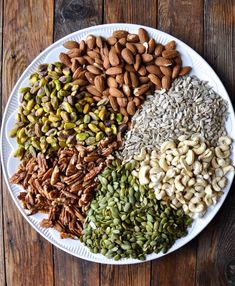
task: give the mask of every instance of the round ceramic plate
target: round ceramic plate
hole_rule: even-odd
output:
[[[28,85],[28,78],[30,74],[34,72],[39,64],[44,63],[50,63],[58,60],[60,51],[64,53],[65,49],[62,45],[65,41],[72,40],[79,41],[86,38],[88,34],[100,35],[106,37],[110,36],[114,30],[122,29],[127,30],[132,33],[136,33],[140,26],[129,24],[108,24],[104,25],[96,26],[81,30],[71,34],[61,39],[49,47],[38,56],[28,67],[24,72],[16,84],[8,101],[3,118],[1,134],[1,152],[3,171],[5,179],[12,197],[16,205],[24,217],[35,229],[39,233],[46,239],[57,247],[77,257],[96,262],[110,264],[129,264],[141,262],[139,260],[131,259],[124,259],[119,261],[115,261],[107,258],[99,254],[92,254],[79,240],[65,239],[60,239],[60,234],[56,231],[52,229],[41,228],[39,222],[47,215],[41,214],[36,214],[31,216],[27,216],[25,211],[21,206],[17,196],[21,189],[18,185],[9,185],[9,179],[16,170],[19,163],[18,159],[12,157],[12,152],[17,146],[16,140],[12,139],[8,136],[9,132],[13,127],[15,122],[15,116],[20,103],[18,89]],[[235,129],[231,127],[235,125],[235,120],[233,108],[227,93],[223,85],[218,77],[209,65],[193,50],[181,41],[167,34],[152,28],[144,27],[148,32],[150,36],[160,43],[165,44],[169,41],[175,40],[177,44],[177,48],[180,52],[185,66],[192,66],[192,74],[197,76],[201,79],[207,81],[222,97],[228,101],[230,114],[226,124],[227,130],[235,142]],[[203,230],[216,214],[222,205],[229,191],[234,175],[230,173],[228,177],[228,184],[222,196],[217,205],[211,207],[203,218],[196,219],[188,232],[188,235],[176,241],[168,253],[172,252],[181,247],[190,241]],[[166,254],[160,253],[158,254],[152,254],[147,256],[146,260],[150,260],[158,258]],[[235,155],[233,151],[232,156],[233,164],[235,161]]]

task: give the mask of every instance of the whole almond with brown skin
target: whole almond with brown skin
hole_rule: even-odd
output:
[[[86,50],[86,44],[84,40],[81,40],[79,44],[79,48],[83,54]]]
[[[98,65],[103,66],[103,60],[102,60],[99,58],[95,58],[95,63],[100,64]]]
[[[180,65],[176,65],[176,67],[175,65],[172,71],[172,79],[174,79],[178,76],[181,69],[181,66]]]
[[[157,57],[155,60],[155,64],[159,66],[171,66],[172,64],[171,60],[161,57]]]
[[[146,30],[142,28],[139,28],[138,30],[138,34],[140,42],[148,42],[149,39],[148,34]]]
[[[179,73],[179,76],[183,76],[187,74],[191,71],[191,67],[189,66],[184,66],[186,67],[182,67]]]
[[[115,112],[118,111],[119,107],[118,102],[117,104],[117,99],[115,97],[109,96],[109,101],[111,106]]]
[[[86,85],[86,90],[90,93],[95,96],[102,97],[102,93],[101,93],[95,88],[96,87],[92,85],[88,85],[87,87]]]
[[[70,49],[67,53],[67,55],[71,58],[73,58],[81,56],[81,50],[78,48],[73,48],[75,49]]]
[[[121,55],[122,47],[122,46],[118,41],[114,46],[118,55]]]
[[[105,89],[105,84],[106,82],[104,76],[96,76],[94,81],[95,87],[101,94]]]
[[[123,84],[122,88],[124,93],[127,97],[130,97],[132,93],[130,87],[128,85],[124,84]]]
[[[68,41],[63,44],[63,45],[66,49],[70,49],[79,48],[79,43],[78,43],[75,41]]]
[[[93,74],[98,75],[100,75],[102,72],[100,69],[92,65],[89,65],[85,68],[87,68],[87,70]]]
[[[106,56],[108,56],[109,52],[109,50],[107,46],[105,44],[104,47],[100,49],[100,53],[102,58]]]
[[[78,57],[76,58],[80,65],[85,65],[87,63],[84,57]]]
[[[126,107],[128,102],[128,101],[126,97],[118,97],[117,100],[118,105],[121,107]]]
[[[149,72],[148,73],[157,75],[158,76],[162,77],[162,73],[159,67],[155,65],[149,65],[145,67],[147,68],[145,69]]]
[[[82,67],[78,67],[74,72],[72,78],[74,80],[76,80],[79,76],[82,71],[83,71]]]
[[[132,116],[133,115],[134,115],[136,110],[136,106],[134,102],[133,101],[129,101],[131,102],[128,102],[127,107],[126,109],[128,114]]]
[[[128,34],[127,37],[127,41],[130,42],[135,43],[139,42],[139,36],[136,34]]]
[[[113,77],[109,76],[107,79],[107,83],[108,87],[113,87],[117,88],[118,86],[117,82],[116,81]]]
[[[178,65],[182,66],[182,60],[180,56],[176,57],[174,59],[175,64]]]
[[[97,96],[93,96],[92,98],[96,101],[99,102],[102,98]]]
[[[81,79],[77,79],[76,82],[79,86],[86,86],[90,83],[86,80],[84,79],[79,78]],[[74,85],[74,82],[73,83]]]
[[[154,54],[158,57],[159,56],[161,56],[163,49],[164,51],[164,46],[161,44],[157,44],[155,48]]]
[[[111,67],[109,60],[109,57],[107,56],[106,55],[103,59],[103,66],[105,70],[106,68],[106,70]]]
[[[146,49],[144,45],[140,43],[136,43],[133,45],[135,45],[139,54],[141,54],[145,53]]]
[[[102,93],[103,97],[104,97],[108,98],[110,94],[109,93],[109,88],[106,88]]]
[[[95,60],[98,58],[99,60],[101,58],[100,54],[97,52],[93,50],[92,51],[88,51],[87,53],[89,57]]]
[[[152,38],[151,38],[148,43],[148,51],[146,51],[150,54],[154,53],[155,48],[156,44],[155,40]]]
[[[147,72],[146,67],[143,65],[139,68],[138,73],[140,76],[145,76]]]
[[[97,47],[102,48],[103,46],[103,41],[101,36],[97,36],[96,39],[96,43]]]
[[[135,57],[135,62],[134,67],[135,71],[138,71],[140,67],[142,60],[140,53],[139,55],[138,53]]]
[[[172,69],[169,67],[160,66],[160,69],[162,73],[166,76],[171,77],[172,75]]]
[[[86,70],[83,70],[79,73],[78,78],[85,79],[87,78],[85,76]]]
[[[162,53],[162,55],[163,57],[168,59],[172,59],[178,56],[178,52],[175,50],[164,50]]]
[[[124,82],[124,74],[120,74],[116,76],[116,82],[120,85],[122,85]]]
[[[131,51],[133,55],[136,55],[138,51],[136,47],[133,43],[127,43],[126,45],[126,49],[127,48]]]
[[[126,44],[127,40],[124,36],[123,38],[119,39],[119,41],[118,42],[123,46]]]
[[[134,88],[139,86],[139,82],[138,77],[135,73],[136,72],[130,72],[130,76],[132,87]]]
[[[71,66],[71,61],[70,57],[66,54],[64,53],[60,53],[59,58],[61,62],[65,65],[69,67]]]
[[[110,37],[108,37],[106,41],[107,41],[108,44],[112,46],[116,44],[117,40],[118,39],[112,36]]]
[[[124,96],[123,92],[116,88],[112,87],[110,87],[109,90],[110,95],[114,97],[124,97]]]
[[[165,49],[167,50],[171,50],[175,49],[176,45],[175,41],[173,40],[169,42],[165,45]]]
[[[116,52],[116,50],[113,46],[110,50],[109,55],[109,61],[111,65],[111,66],[115,66],[119,65],[120,61],[118,56]]]
[[[149,82],[149,78],[146,76],[140,76],[139,79],[140,84],[144,84]]]
[[[109,75],[115,75],[123,73],[122,72],[122,68],[117,66],[115,67],[111,67],[106,70],[106,74]]]
[[[93,35],[88,35],[86,39],[86,42],[89,49],[94,49],[96,44],[96,37]]]
[[[72,58],[74,59],[71,59],[72,64],[71,67],[72,72],[74,73],[75,71],[79,66],[79,64],[76,58]]]
[[[123,30],[117,30],[113,32],[112,35],[112,36],[118,38],[116,39],[120,39],[124,37],[127,37],[128,33],[127,31]]]
[[[139,96],[146,93],[150,87],[150,84],[148,83],[146,84],[144,84],[134,89],[134,94],[135,96]]]
[[[125,70],[131,72],[135,72],[134,66],[129,64],[126,64],[125,66]]]
[[[162,88],[168,90],[170,88],[171,82],[171,78],[167,76],[164,76],[161,81],[162,85]]]
[[[85,72],[85,76],[86,78],[89,82],[90,83],[93,85],[94,83],[95,75],[89,72]]]
[[[134,57],[132,53],[128,48],[124,48],[121,52],[121,55],[125,62],[127,62],[129,64],[134,64]]]
[[[133,102],[135,103],[136,107],[139,107],[141,105],[141,101],[139,97],[134,97]]]
[[[89,65],[93,65],[95,61],[93,61],[95,60],[91,58],[87,55],[84,55],[83,57]]]
[[[127,116],[128,116],[128,112],[127,112],[126,108],[122,107],[121,106],[119,110],[122,115]]]
[[[124,83],[129,86],[131,86],[131,82],[130,75],[129,71],[125,71],[124,76]]]
[[[148,63],[152,61],[153,59],[153,55],[149,54],[142,54],[142,59],[144,63]]]
[[[161,80],[154,74],[149,74],[148,77],[153,84],[157,86],[158,90],[159,89],[162,87]]]

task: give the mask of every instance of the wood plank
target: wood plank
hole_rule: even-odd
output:
[[[234,285],[235,281],[234,270],[235,260],[234,262],[235,252],[235,241],[234,243],[235,229],[234,221],[235,213],[235,196],[234,191],[235,187],[234,183],[226,200],[220,211],[213,221],[200,236],[198,242],[197,265],[196,285],[200,286],[209,285],[217,286],[222,285]],[[234,61],[234,53],[233,49],[234,43],[234,17],[235,13],[233,1],[205,0],[204,37],[204,54],[206,59],[213,67],[221,79],[228,91],[233,103],[235,103],[234,86],[235,88],[234,77],[234,68],[232,64]],[[226,270],[232,261],[229,278],[233,271],[233,280],[226,279]]]
[[[145,0],[147,1],[136,0],[119,1],[113,0],[106,0],[104,8],[104,23],[120,22],[135,23],[149,26],[156,27],[157,19],[157,1]],[[150,261],[145,263],[127,266],[115,266],[101,265],[101,285],[104,286],[109,285],[118,286],[116,285],[141,286],[150,285],[151,275],[151,265]]]
[[[25,68],[40,51],[45,48],[52,42],[53,28],[53,8],[54,10],[53,0],[43,1],[21,1],[13,0],[4,2],[4,9],[3,13],[4,17],[3,56],[3,88],[2,90],[4,107],[13,86],[20,75]],[[5,251],[6,273],[6,285],[29,285],[29,280],[37,285],[53,285],[53,271],[52,246],[33,230],[33,229],[23,218],[17,209],[12,200],[4,182],[3,185],[3,195],[4,233]]]
[[[171,34],[182,40],[196,50],[201,53],[203,52],[203,0],[196,1],[190,0],[191,1],[167,0],[159,0],[158,21],[158,29]],[[197,240],[194,240],[181,249],[158,260],[152,261],[152,285],[192,285],[195,280],[196,264],[196,254]],[[186,264],[187,266],[187,276],[185,272]]]
[[[90,0],[86,1],[78,0],[74,1],[68,0],[64,1],[58,0],[55,3],[55,15],[54,38],[55,41],[64,36],[77,30],[102,23],[102,0]],[[83,286],[90,285],[94,286],[99,285],[99,264],[88,262],[84,260],[73,257],[58,249],[54,248],[54,271],[55,285],[60,286],[74,285]]]
[[[3,219],[3,196],[1,191],[0,196],[0,229],[3,231],[0,231],[0,285],[5,285],[5,261],[4,248]],[[3,0],[0,0],[0,102],[2,102],[2,49],[3,31],[3,12],[2,14],[3,8]],[[2,191],[2,181],[3,177],[1,169],[1,165],[0,168],[0,186]],[[2,117],[2,106],[0,109],[0,120]]]

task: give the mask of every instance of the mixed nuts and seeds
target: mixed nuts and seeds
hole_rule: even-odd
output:
[[[11,178],[11,183],[22,185],[24,189],[18,196],[24,208],[32,215],[38,212],[48,213],[48,217],[42,220],[41,227],[53,227],[61,233],[61,238],[78,238],[94,253],[99,253],[116,260],[129,257],[144,260],[147,254],[167,251],[177,239],[187,234],[187,230],[195,217],[201,217],[211,205],[215,204],[222,194],[227,182],[226,173],[234,170],[230,159],[231,139],[226,135],[225,123],[228,115],[226,102],[204,82],[195,77],[186,76],[192,67],[183,67],[180,54],[176,49],[176,44],[174,40],[164,45],[155,42],[144,29],[140,28],[137,35],[121,30],[115,31],[107,40],[99,36],[89,35],[86,40],[65,42],[64,46],[69,52],[59,54],[60,62],[40,65],[37,71],[29,77],[30,85],[20,90],[22,96],[15,128],[11,131],[10,136],[16,137],[18,145],[15,155],[22,161],[17,171]]]

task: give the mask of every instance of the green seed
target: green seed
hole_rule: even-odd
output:
[[[76,124],[74,123],[73,123],[68,122],[64,123],[64,128],[67,129],[72,129],[76,127]]]

